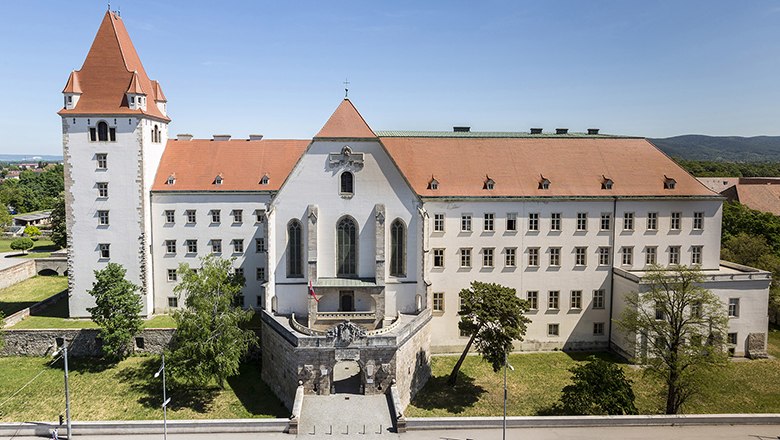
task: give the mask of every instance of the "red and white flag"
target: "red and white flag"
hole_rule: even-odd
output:
[[[313,288],[312,282],[310,279],[309,284],[309,295],[313,297],[316,302],[319,302],[319,300],[316,295]]]

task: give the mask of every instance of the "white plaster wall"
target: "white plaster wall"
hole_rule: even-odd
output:
[[[94,305],[94,299],[86,292],[93,287],[94,270],[102,269],[109,261],[121,264],[127,271],[127,279],[140,286],[144,284],[141,278],[141,237],[144,232],[142,174],[141,131],[143,127],[137,118],[107,116],[103,117],[67,117],[63,119],[65,157],[68,162],[66,181],[66,191],[71,202],[69,222],[72,267],[69,273],[71,289],[70,316],[75,317],[90,316],[86,309]],[[104,120],[112,127],[116,127],[116,142],[90,142],[88,127],[95,127],[100,120]],[[105,199],[98,198],[96,182],[109,182],[109,197]],[[98,226],[97,210],[109,210],[110,226]],[[98,247],[99,243],[110,243],[110,260],[101,259]],[[97,169],[96,153],[107,153],[107,170]],[[144,300],[144,314],[148,313],[148,301]]]
[[[156,313],[168,312],[168,297],[176,296],[173,290],[177,282],[168,282],[167,269],[177,269],[180,263],[187,263],[193,268],[201,267],[199,258],[211,253],[210,239],[222,239],[222,252],[220,256],[224,258],[236,258],[233,268],[244,268],[246,285],[243,290],[245,307],[261,307],[258,298],[263,298],[263,282],[256,279],[257,267],[264,267],[268,278],[267,252],[256,252],[255,238],[265,238],[265,223],[256,221],[255,210],[266,210],[270,197],[270,193],[237,193],[215,192],[210,193],[174,192],[156,192],[151,194],[152,206],[151,212],[153,241],[152,247],[155,291],[154,308]],[[188,254],[186,250],[186,240],[197,239],[198,250],[197,254]],[[233,247],[231,243],[235,239],[244,239],[244,253],[233,253]],[[243,209],[243,223],[234,224],[231,212],[235,209]],[[176,240],[177,250],[176,254],[166,254],[166,240]],[[217,224],[211,223],[210,210],[219,209],[221,222]],[[185,211],[196,210],[196,224],[188,224]],[[175,210],[175,223],[171,224],[166,223],[165,210]],[[178,307],[183,307],[185,297],[180,297]]]
[[[167,124],[159,121],[154,120],[144,119],[142,123],[143,142],[144,146],[143,151],[143,198],[145,218],[144,227],[144,231],[146,239],[145,256],[149,270],[145,272],[146,284],[146,300],[147,310],[153,311],[155,307],[154,277],[151,251],[153,246],[152,237],[152,229],[151,200],[150,193],[168,137],[168,131]],[[152,133],[154,125],[157,125],[161,134],[160,142],[152,142]]]
[[[419,237],[419,218],[417,197],[410,189],[382,147],[378,142],[350,142],[314,141],[302,157],[272,203],[271,223],[274,229],[272,240],[271,265],[274,269],[273,289],[268,292],[269,298],[275,295],[278,303],[277,312],[284,314],[295,312],[298,316],[307,314],[307,278],[286,278],[287,223],[292,219],[299,219],[303,226],[303,243],[308,242],[307,225],[309,221],[305,216],[307,206],[311,204],[318,206],[317,232],[318,236],[317,259],[317,277],[336,277],[336,223],[345,215],[353,216],[358,225],[358,272],[360,277],[375,278],[375,204],[385,204],[386,314],[392,316],[397,310],[414,311],[415,295],[423,289],[417,279],[420,268],[422,246]],[[328,166],[328,154],[340,152],[345,145],[349,145],[354,153],[364,153],[364,167],[353,170],[355,180],[354,195],[350,198],[342,198],[339,193],[339,177],[344,168]],[[406,277],[397,278],[389,276],[390,241],[390,224],[397,218],[403,219],[407,228]]]

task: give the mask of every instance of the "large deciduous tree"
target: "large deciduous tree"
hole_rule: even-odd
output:
[[[634,292],[625,297],[626,308],[616,323],[626,334],[637,338],[639,360],[645,364],[644,372],[663,381],[666,387],[666,414],[678,414],[687,400],[698,391],[702,373],[725,362],[726,356],[723,345],[727,330],[728,319],[725,306],[714,293],[701,286],[703,276],[697,267],[676,266],[667,270],[655,265],[644,277],[639,292]]]
[[[106,358],[110,360],[119,360],[127,356],[131,351],[132,339],[141,329],[143,321],[140,315],[142,308],[141,298],[137,293],[139,288],[125,278],[126,270],[120,265],[116,263],[109,263],[104,269],[95,271],[95,281],[92,289],[87,292],[95,298],[96,306],[88,309],[92,318],[100,327],[100,336],[102,340],[102,350]]]
[[[233,259],[227,260],[211,255],[201,258],[201,267],[196,273],[186,264],[181,264],[178,270],[181,280],[174,290],[179,295],[186,295],[185,308],[176,311],[173,316],[177,324],[177,331],[172,350],[169,356],[172,373],[179,379],[202,385],[213,379],[223,388],[226,379],[238,373],[241,360],[247,353],[251,345],[257,343],[257,336],[250,330],[246,330],[239,327],[251,319],[253,311],[243,309],[235,304],[244,284],[244,277],[235,273],[232,267]]]
[[[485,283],[473,280],[469,289],[460,290],[461,306],[459,328],[463,333],[471,336],[461,356],[453,369],[448,380],[449,385],[455,385],[459,370],[472,345],[476,343],[477,350],[491,365],[494,371],[499,371],[504,364],[507,356],[512,347],[514,340],[522,341],[526,330],[526,324],[531,321],[524,314],[528,309],[527,302],[517,297],[516,290],[494,283]]]
[[[66,212],[64,195],[60,194],[51,213],[51,239],[54,243],[54,244],[60,248],[67,248]]]
[[[572,384],[565,386],[559,403],[564,414],[579,415],[623,415],[638,414],[637,409],[634,404],[635,396],[632,389],[632,381],[626,378],[623,370],[617,364],[591,356],[586,363],[577,365],[569,369],[572,374]]]

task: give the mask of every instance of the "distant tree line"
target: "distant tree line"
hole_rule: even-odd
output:
[[[0,183],[0,205],[13,207],[19,213],[23,213],[42,210],[50,210],[54,208],[57,198],[64,189],[63,164],[50,164],[41,172],[36,172],[29,170],[22,171],[18,179],[8,179]]]
[[[675,158],[676,162],[690,173],[697,177],[780,177],[780,162],[732,162],[712,161],[690,160]]]

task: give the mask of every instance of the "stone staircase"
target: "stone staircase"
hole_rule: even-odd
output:
[[[394,428],[391,406],[387,395],[332,394],[327,396],[311,395],[304,395],[302,404],[297,436],[298,439],[400,439]]]

